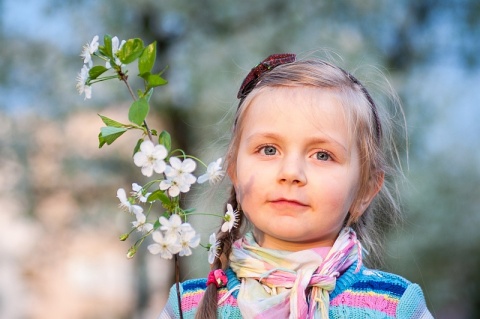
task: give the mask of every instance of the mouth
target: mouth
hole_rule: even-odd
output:
[[[278,198],[278,199],[271,200],[270,203],[277,207],[282,208],[280,207],[291,208],[297,208],[308,207],[308,205],[300,201],[293,199],[282,198]]]

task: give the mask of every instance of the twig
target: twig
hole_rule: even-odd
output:
[[[175,277],[176,285],[177,297],[178,305],[179,309],[180,319],[183,319],[183,313],[181,303],[181,297],[179,288],[180,274],[180,270],[179,263],[178,254],[176,254],[174,255],[175,265]]]
[[[119,73],[118,72],[121,81],[123,81],[126,85],[130,94],[135,102],[137,99],[129,83],[128,82],[128,76],[124,73],[122,71],[118,71]],[[143,123],[147,132],[149,138],[152,143],[153,141],[153,137],[151,134],[151,132],[147,124],[146,120],[144,120]]]

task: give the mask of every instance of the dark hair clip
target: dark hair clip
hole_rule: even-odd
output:
[[[243,98],[249,94],[253,89],[257,83],[260,77],[265,73],[280,65],[294,62],[296,59],[296,54],[285,53],[283,54],[273,54],[269,56],[252,69],[245,78],[237,94],[237,98]]]
[[[373,115],[374,119],[377,138],[380,139],[382,134],[382,129],[377,109],[376,105],[373,100],[373,99],[365,87],[361,84],[359,80],[347,71],[343,70],[348,76],[351,81],[356,84],[360,87],[363,94],[364,94],[368,101],[372,110]]]

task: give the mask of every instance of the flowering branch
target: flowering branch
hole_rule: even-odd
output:
[[[99,37],[95,36],[92,41],[84,46],[81,54],[84,64],[77,78],[77,91],[88,99],[92,98],[92,85],[109,80],[116,79],[124,82],[133,100],[128,112],[129,123],[122,123],[102,115],[99,115],[105,126],[100,129],[99,140],[99,148],[113,143],[128,130],[141,130],[143,134],[134,147],[133,161],[145,177],[157,176],[142,186],[132,182],[132,190],[129,194],[122,188],[118,188],[117,195],[122,209],[135,217],[130,231],[120,236],[120,240],[125,241],[135,232],[140,233],[139,237],[127,252],[127,258],[132,258],[146,239],[150,236],[153,242],[147,246],[149,252],[166,259],[174,257],[177,291],[179,300],[179,257],[192,255],[192,249],[201,246],[208,250],[208,259],[211,264],[218,251],[218,244],[215,234],[210,235],[209,244],[200,245],[200,236],[188,222],[188,218],[195,210],[182,208],[180,198],[190,191],[192,185],[205,183],[214,184],[222,179],[224,175],[221,158],[207,165],[195,156],[189,155],[180,149],[172,149],[171,135],[166,131],[162,131],[159,135],[155,129],[150,129],[146,121],[150,108],[149,104],[154,88],[168,84],[162,76],[165,69],[158,73],[152,73],[156,58],[156,41],[146,46],[142,40],[137,38],[121,41],[116,37],[105,35],[103,45],[98,44]],[[138,66],[138,76],[143,80],[144,88],[138,90],[136,95],[128,80],[128,70],[126,66],[136,61]],[[223,219],[222,232],[229,232],[237,225],[238,215],[229,204]],[[197,177],[194,175],[198,163],[205,167],[207,172]],[[94,58],[100,60],[102,64],[94,65]],[[144,208],[148,204],[148,212],[144,214]],[[216,216],[216,214],[201,214]],[[178,157],[174,155],[180,153]]]

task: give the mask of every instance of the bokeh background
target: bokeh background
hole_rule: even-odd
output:
[[[164,75],[170,84],[159,89],[153,101],[152,115],[157,129],[168,129],[174,137],[174,144],[209,161],[221,157],[236,101],[236,91],[247,71],[270,53],[281,52],[334,57],[340,65],[350,70],[370,68],[384,73],[401,98],[407,118],[409,137],[409,160],[406,169],[407,181],[402,190],[406,220],[404,226],[390,231],[385,269],[402,275],[422,286],[430,309],[436,318],[480,318],[480,312],[480,109],[480,2],[475,0],[361,0],[311,1],[270,0],[259,1],[117,0],[0,0],[0,319],[79,318],[155,318],[162,308],[173,278],[173,264],[151,255],[142,248],[134,259],[128,261],[124,255],[133,241],[119,242],[118,236],[129,229],[130,218],[117,207],[116,190],[120,187],[129,189],[132,182],[145,182],[131,161],[132,148],[138,136],[128,133],[111,146],[98,150],[97,135],[102,124],[97,113],[119,120],[125,120],[130,98],[120,83],[107,82],[93,87],[93,99],[85,101],[75,90],[75,78],[83,63],[79,56],[83,45],[97,35],[111,34],[123,39],[140,36],[146,43],[158,41],[157,70],[170,66]],[[183,259],[182,278],[204,276],[207,269],[206,252],[197,249],[194,257]],[[224,195],[221,187],[213,194],[199,190],[190,204],[203,210],[219,212]],[[203,218],[196,221],[206,232],[212,231],[218,223]]]

